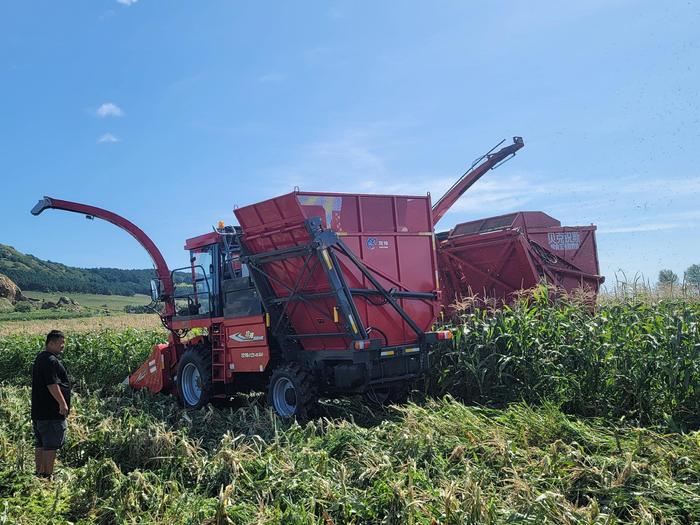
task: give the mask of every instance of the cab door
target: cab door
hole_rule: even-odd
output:
[[[218,262],[218,245],[214,244],[191,250],[190,255],[193,292],[193,300],[197,307],[197,315],[204,315],[215,316],[220,315],[218,298],[219,294],[218,278],[220,269]]]

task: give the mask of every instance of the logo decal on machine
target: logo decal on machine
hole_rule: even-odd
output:
[[[573,232],[548,233],[548,240],[550,248],[554,250],[578,250],[581,244],[581,239],[580,232],[573,231]]]
[[[259,358],[264,356],[264,352],[242,352],[240,355],[241,358]]]
[[[246,342],[260,341],[264,339],[264,336],[256,336],[253,331],[246,331],[244,335],[239,332],[229,336],[230,339],[234,341],[243,343]]]
[[[367,239],[366,243],[369,250],[373,250],[376,248],[385,249],[389,248],[389,240],[384,240],[378,239],[374,237],[371,237]]]

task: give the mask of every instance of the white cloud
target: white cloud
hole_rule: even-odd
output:
[[[465,217],[490,216],[520,210],[539,197],[544,190],[531,183],[532,175],[515,173],[511,172],[501,173],[488,172],[453,204],[447,213],[444,224],[452,223],[456,219],[465,220]],[[435,204],[459,178],[457,177],[432,179],[432,199]]]
[[[127,7],[137,3],[138,0],[116,0],[117,2],[118,3]]]
[[[115,143],[120,142],[120,139],[110,133],[106,133],[99,137],[100,138],[96,141],[99,143]]]
[[[598,225],[598,232],[602,234],[634,233],[641,232],[650,232],[685,229],[697,229],[700,225],[700,211],[696,210],[680,210],[682,211],[662,212],[655,213],[652,217],[645,217],[641,219],[622,221],[620,224],[611,222],[603,222]]]
[[[115,104],[111,102],[107,102],[102,104],[96,111],[96,114],[100,117],[109,117],[111,116],[120,117],[124,115],[123,111],[120,107]]]
[[[374,185],[374,181],[387,179],[388,173],[385,161],[376,144],[376,123],[364,127],[346,129],[325,139],[315,141],[301,147],[298,154],[286,164],[275,168],[273,172],[279,187],[291,188],[295,186],[322,191],[366,191]]]
[[[489,172],[462,196],[455,203],[438,225],[438,229],[447,229],[460,222],[522,210],[541,210],[568,225],[597,223],[599,233],[610,239],[621,239],[626,234],[683,230],[700,227],[700,214],[694,205],[700,198],[700,176],[676,174],[670,177],[651,179],[640,175],[580,178],[560,178],[545,170],[530,171],[519,168],[516,159],[494,172]],[[271,192],[276,193],[298,186],[303,190],[391,194],[422,195],[431,191],[433,204],[457,181],[459,173],[421,169],[401,168],[396,153],[407,147],[405,124],[393,122],[374,122],[338,130],[301,146],[291,158],[261,175],[274,181]]]

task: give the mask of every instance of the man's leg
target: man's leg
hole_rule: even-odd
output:
[[[39,475],[43,473],[43,442],[40,429],[39,429],[37,420],[32,420],[32,426],[34,435],[35,443],[35,474]]]
[[[53,474],[54,466],[56,455],[56,450],[44,450],[43,453],[42,464],[43,468],[42,472],[45,476],[49,477]]]
[[[45,477],[51,477],[54,467],[57,450],[64,445],[66,433],[67,425],[65,420],[50,420],[46,421],[39,421],[37,426],[41,436],[43,448],[40,473]]]
[[[44,449],[41,447],[35,447],[35,474],[43,473],[43,455]]]

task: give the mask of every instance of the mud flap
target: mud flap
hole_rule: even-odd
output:
[[[129,376],[128,381],[129,385],[135,389],[141,389],[146,388],[155,393],[169,390],[171,384],[169,356],[170,356],[170,348],[168,344],[158,344],[153,347],[153,350],[146,361],[133,373]]]

